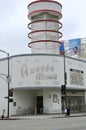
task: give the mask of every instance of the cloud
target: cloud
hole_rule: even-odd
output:
[[[66,0],[61,0],[63,6],[62,11],[63,17],[62,19],[63,27],[62,31],[64,36],[63,39],[68,39],[78,37],[85,37],[86,33],[85,35],[86,30],[85,32],[84,29],[86,25],[85,22],[86,24],[86,17],[84,16],[86,11],[86,6],[85,8],[86,2],[85,0],[82,1],[84,2],[76,0],[74,1],[75,0],[64,1]]]
[[[6,50],[10,52],[10,54],[16,54],[16,52],[19,53],[28,53],[30,52],[30,48],[29,50],[27,43],[28,44],[29,39],[28,39],[27,35],[29,31],[27,28],[27,25],[29,21],[28,22],[27,14],[28,10],[27,12],[27,1],[15,0],[16,1],[8,0],[7,2],[4,0],[1,2],[0,3],[0,17],[1,15],[0,20],[0,37],[1,35],[0,39],[1,49]]]
[[[27,36],[30,30],[27,28],[27,24],[30,22],[27,17],[28,13],[27,5],[34,0],[0,0],[0,49],[2,49],[6,51],[10,52],[11,55],[22,53],[30,53],[32,49],[28,48],[28,42],[30,42],[30,40]],[[63,27],[61,30],[63,33],[63,40],[66,39],[66,40],[72,38],[81,37],[85,37],[86,35],[86,29],[85,31],[86,25],[86,19],[85,15],[86,9],[86,0],[83,0],[83,2],[78,0],[60,0],[58,1],[63,5],[62,12],[63,18],[62,16],[61,22],[63,23]]]

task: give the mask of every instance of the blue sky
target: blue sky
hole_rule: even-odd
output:
[[[27,17],[28,12],[27,7],[27,5],[31,2],[35,0],[0,0],[0,49],[4,50],[10,53],[10,55],[31,53],[30,47],[29,49],[28,47],[28,43],[30,40],[27,36],[29,32],[28,27],[27,29],[27,24],[30,22]],[[86,0],[81,1],[77,0],[58,0],[62,5],[62,13],[63,17],[62,17],[61,21],[63,25],[63,27],[61,30],[62,34],[63,32],[63,36],[62,40],[64,40],[76,38],[85,38],[86,36],[86,14],[85,16],[86,8]]]

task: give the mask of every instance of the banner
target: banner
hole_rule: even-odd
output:
[[[79,38],[77,39],[73,39],[69,40],[69,53],[72,54],[77,54],[81,52],[81,39]]]
[[[59,54],[63,54],[64,52],[64,43],[63,41],[59,48]]]

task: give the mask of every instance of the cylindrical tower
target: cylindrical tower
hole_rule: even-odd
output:
[[[62,17],[61,11],[62,7],[62,6],[59,2],[52,0],[38,0],[33,2],[28,5],[28,18],[32,21],[28,24],[28,28],[32,30],[31,31],[28,35],[29,38],[31,38],[31,42],[27,45],[32,48],[32,53],[43,53],[54,54],[58,54],[59,52],[59,45],[62,43],[58,39],[62,37],[62,33],[58,31],[60,30],[59,29],[63,26],[62,25],[59,21]]]

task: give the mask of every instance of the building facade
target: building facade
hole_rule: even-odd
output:
[[[10,107],[10,115],[19,115],[36,114],[62,113],[63,112],[65,107],[65,99],[64,94],[61,94],[61,87],[64,83],[64,56],[60,55],[50,54],[30,54],[22,55],[24,54],[20,55],[12,56],[10,58],[10,75],[11,79],[10,86],[10,91],[12,91],[12,96],[11,94],[10,99],[13,99],[13,101],[9,103]],[[65,57],[66,66],[65,67],[67,75],[67,103],[69,107],[70,105],[71,112],[81,112],[86,110],[86,79],[86,62],[76,59],[68,57]],[[8,101],[6,97],[7,97],[7,81],[0,78],[0,104],[1,102],[0,108],[0,112],[1,114],[4,109],[5,111],[6,109],[5,114],[7,114],[7,103]],[[7,59],[1,59],[0,62],[0,71],[3,75],[7,73]],[[4,79],[6,79],[5,76]]]

